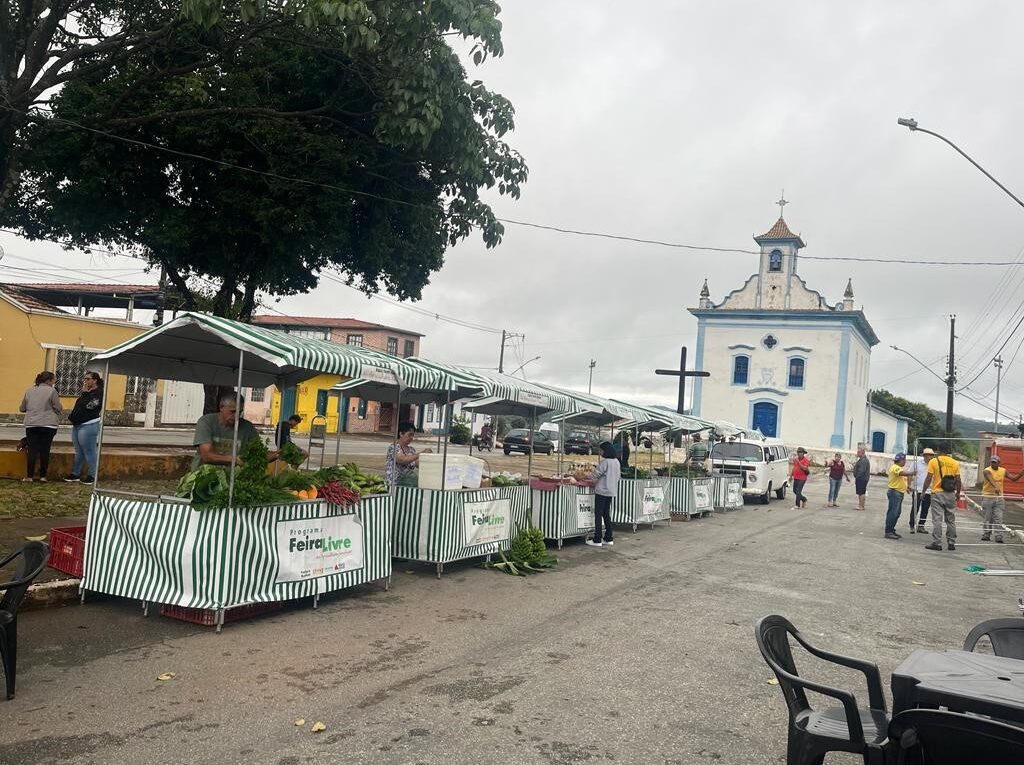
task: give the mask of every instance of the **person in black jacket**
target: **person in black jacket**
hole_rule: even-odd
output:
[[[69,416],[72,427],[72,438],[75,454],[72,471],[64,480],[70,482],[79,480],[83,483],[93,483],[94,472],[97,468],[97,445],[100,422],[103,406],[103,381],[100,375],[94,372],[87,372],[84,378],[82,390]]]

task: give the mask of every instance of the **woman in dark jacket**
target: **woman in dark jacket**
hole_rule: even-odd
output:
[[[96,468],[98,434],[103,404],[103,382],[101,376],[94,372],[87,372],[84,378],[82,390],[69,417],[72,426],[72,438],[75,454],[72,471],[64,480],[69,482],[80,480],[84,483],[92,483]],[[81,473],[84,466],[85,472]]]

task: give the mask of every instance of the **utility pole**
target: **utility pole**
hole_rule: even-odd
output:
[[[589,375],[588,390],[588,394],[592,392],[593,371],[597,361],[592,359],[589,364]]]
[[[955,384],[955,315],[950,315],[950,330],[948,364],[948,372],[946,381],[947,385],[946,430],[946,440],[952,439],[953,424],[953,415]]]
[[[999,434],[999,404],[1001,377],[1001,371],[1003,367],[1003,361],[1000,354],[992,361],[997,371],[997,381],[995,397],[995,425],[994,432]]]
[[[503,329],[502,331],[501,346],[499,358],[499,367],[498,369],[499,373],[503,373],[503,364],[507,332]]]

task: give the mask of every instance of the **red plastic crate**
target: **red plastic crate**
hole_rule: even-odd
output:
[[[77,578],[81,578],[83,572],[86,530],[86,526],[51,528],[49,542],[51,550],[48,565],[57,570]]]
[[[204,626],[216,626],[217,611],[213,609],[190,608],[171,605],[160,605],[160,615]],[[224,624],[282,610],[284,606],[282,600],[262,603],[254,603],[226,609],[224,613]]]

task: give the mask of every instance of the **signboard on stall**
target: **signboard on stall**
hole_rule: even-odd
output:
[[[516,397],[517,402],[520,403],[543,408],[548,408],[550,405],[550,400],[547,396],[529,391],[518,391]]]
[[[693,487],[694,499],[694,506],[696,511],[709,511],[713,508],[711,490],[711,485],[704,483],[695,483]]]
[[[595,527],[595,495],[581,493],[576,495],[577,529],[589,529]]]
[[[397,381],[396,375],[390,370],[384,368],[367,365],[361,366],[360,375],[361,378],[368,381],[381,383],[389,385],[395,385]]]
[[[464,546],[468,547],[504,541],[510,539],[511,517],[511,505],[508,498],[484,502],[468,502],[463,505]]]
[[[303,581],[345,572],[362,569],[364,564],[364,545],[362,525],[355,514],[328,517],[278,521],[276,525],[276,545],[278,561],[276,583]]]
[[[727,498],[726,502],[728,507],[739,507],[743,505],[742,490],[740,482],[730,482],[727,486]]]
[[[642,488],[641,507],[641,513],[642,517],[659,516],[663,515],[665,500],[664,486],[650,486]]]

